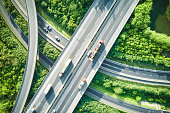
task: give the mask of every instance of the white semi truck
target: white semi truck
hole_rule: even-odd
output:
[[[63,74],[67,68],[71,61],[71,59],[68,59],[61,71],[60,70],[59,77],[62,77]]]

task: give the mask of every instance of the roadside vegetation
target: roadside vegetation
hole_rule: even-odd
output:
[[[71,34],[75,31],[80,22],[83,18],[85,14],[91,5],[94,0],[71,0],[73,1],[67,0],[35,0],[36,2],[37,9],[40,14],[46,19],[47,18],[49,22],[52,21],[53,25],[57,27],[58,25],[62,27],[62,28],[66,30]],[[61,31],[60,29],[59,31]]]
[[[56,61],[61,52],[52,45],[39,35],[38,43],[38,47],[40,51],[42,51],[43,54],[49,58],[54,62]]]
[[[130,103],[154,109],[157,109],[160,107],[162,109],[170,110],[170,87],[156,86],[144,84],[132,82],[124,80],[116,79],[118,78],[111,77],[105,74],[98,72],[97,73],[90,84],[90,88],[91,87],[106,94],[114,97],[124,101]],[[157,108],[155,107],[157,106],[150,107],[150,105],[143,105],[142,102],[146,102],[145,101],[149,103],[157,103],[159,107]]]
[[[124,112],[119,110],[104,104],[88,96],[84,95],[83,95],[81,99],[77,105],[74,111],[72,112],[75,113],[102,113],[100,112],[105,113],[126,113]]]
[[[152,31],[149,26],[150,22],[150,15],[149,15],[152,8],[152,0],[142,0],[136,8],[134,12],[122,31],[114,45],[110,51],[107,57],[108,58],[113,60],[116,59],[121,60],[127,62],[131,62],[132,66],[136,66],[138,63],[140,67],[142,63],[144,65],[141,67],[148,68],[166,70],[170,70],[170,36],[169,36]],[[160,66],[159,67],[159,68],[156,67]]]
[[[14,19],[15,22],[24,33],[27,37],[28,35],[28,23],[24,19],[15,8],[13,4],[12,4],[10,0],[3,0],[3,1],[5,4],[5,8],[6,8],[9,13],[10,11],[10,13]],[[48,57],[53,61],[57,61],[56,60],[60,54],[60,51],[54,47],[48,42],[39,35],[38,38],[39,36],[38,42],[38,46],[39,50],[40,50]]]
[[[1,14],[0,17],[0,61],[0,81],[1,79],[0,86],[0,112],[2,113],[6,112],[10,112],[14,104],[16,98],[22,81],[25,68],[26,59],[27,55],[27,51],[12,33],[2,18]],[[30,93],[32,98],[42,81],[45,76],[46,76],[48,72],[49,71],[37,62],[37,66],[35,71],[33,83],[32,88]]]

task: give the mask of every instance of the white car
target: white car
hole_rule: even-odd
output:
[[[52,113],[56,113],[56,111],[57,110],[53,109]]]
[[[86,81],[86,79],[84,77],[78,86],[78,87],[80,90]]]
[[[92,52],[91,49],[87,54],[87,56],[90,56]]]

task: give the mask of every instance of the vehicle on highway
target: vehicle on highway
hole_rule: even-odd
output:
[[[47,26],[47,28],[49,31],[53,31],[52,30],[51,26]]]
[[[56,113],[56,111],[57,110],[53,109],[52,113]]]
[[[51,83],[50,85],[49,83],[44,91],[44,94],[47,95],[49,91],[52,87]]]
[[[60,38],[58,38],[57,36],[55,37],[57,42],[60,42]]]
[[[92,53],[91,49],[87,54],[87,56],[90,56]]]
[[[67,68],[71,61],[71,59],[68,59],[64,66],[60,72],[59,77],[62,77],[63,74]]]
[[[92,61],[93,61],[93,59],[95,55],[98,51],[101,46],[101,45],[103,42],[103,40],[101,40],[97,45],[95,49],[90,55],[89,60]]]
[[[46,27],[43,27],[43,29],[47,34],[48,32],[48,31]]]
[[[27,113],[36,113],[35,109],[33,108]]]
[[[86,79],[84,77],[78,86],[78,90],[79,88],[80,90],[86,81]]]

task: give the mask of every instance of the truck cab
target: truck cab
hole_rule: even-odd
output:
[[[63,74],[69,65],[71,61],[71,59],[68,59],[67,61],[61,70],[58,76],[61,77],[62,77]]]
[[[50,84],[48,84],[44,91],[44,93],[46,96],[52,87],[52,85]]]

